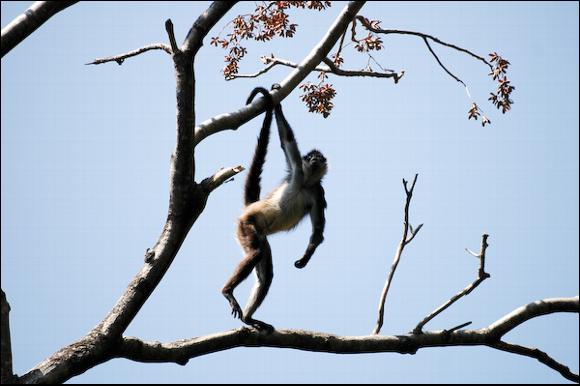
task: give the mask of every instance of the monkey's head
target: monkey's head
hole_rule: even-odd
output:
[[[302,158],[302,165],[305,178],[307,185],[318,183],[324,176],[327,172],[328,169],[327,160],[319,150],[313,149]]]

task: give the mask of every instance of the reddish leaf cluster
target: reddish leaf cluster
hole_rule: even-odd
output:
[[[468,119],[473,119],[477,120],[479,116],[480,118],[481,116],[481,120],[482,126],[484,126],[491,123],[490,119],[484,115],[481,114],[481,111],[475,102],[473,103],[472,103],[471,107],[468,112]]]
[[[376,36],[374,33],[370,32],[368,34],[365,38],[361,39],[360,40],[356,38],[356,23],[353,23],[352,29],[351,40],[355,43],[354,48],[359,52],[380,51],[383,47],[383,43],[380,37]],[[381,21],[377,20],[369,20],[368,18],[362,17],[363,21],[362,22],[364,26],[368,28],[369,26],[374,29],[379,29]]]
[[[336,96],[336,91],[331,84],[320,84],[316,85],[309,82],[298,86],[305,93],[300,96],[302,101],[307,105],[309,112],[312,112],[322,114],[325,119],[330,115],[330,112],[334,106],[331,100]]]
[[[273,1],[268,3],[264,2],[257,6],[252,14],[246,15],[240,15],[233,19],[230,23],[233,27],[231,32],[223,39],[218,36],[212,38],[210,44],[214,46],[219,46],[224,49],[229,49],[229,53],[225,57],[226,65],[223,70],[225,79],[231,79],[238,73],[239,67],[239,63],[247,53],[246,48],[240,44],[244,40],[269,41],[275,37],[292,38],[296,31],[297,24],[291,23],[288,14],[285,12],[292,7],[297,8],[315,10],[321,11],[330,6],[330,1]]]
[[[510,84],[510,81],[507,77],[507,70],[510,64],[510,63],[495,52],[490,54],[490,60],[493,64],[493,68],[491,73],[489,73],[493,80],[497,81],[498,85],[496,93],[490,93],[490,97],[488,99],[499,109],[504,113],[510,109],[513,102],[510,98],[511,93],[515,90],[515,87]]]

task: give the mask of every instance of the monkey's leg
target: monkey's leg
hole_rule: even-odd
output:
[[[246,279],[259,261],[262,256],[260,252],[260,246],[263,242],[260,236],[256,231],[253,225],[244,223],[240,223],[238,231],[238,238],[246,254],[244,258],[238,265],[222,289],[222,293],[229,303],[232,309],[232,315],[236,318],[243,319],[243,313],[239,304],[233,294],[234,289],[244,280]]]
[[[256,266],[256,281],[249,299],[243,314],[242,321],[247,324],[250,325],[259,330],[265,330],[269,332],[273,331],[274,327],[264,322],[252,318],[253,314],[259,307],[261,305],[267,294],[273,279],[273,268],[271,250],[268,241],[266,240],[263,245],[261,250],[262,256]]]

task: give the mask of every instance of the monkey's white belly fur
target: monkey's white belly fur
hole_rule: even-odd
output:
[[[291,230],[302,220],[311,205],[311,198],[307,191],[301,189],[297,191],[290,188],[288,183],[284,182],[282,185],[273,191],[265,198],[248,206],[240,218],[240,221],[247,221],[248,218],[253,218],[257,226],[263,230],[267,235],[286,230]]]

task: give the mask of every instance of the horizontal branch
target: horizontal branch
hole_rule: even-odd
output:
[[[161,43],[157,43],[155,44],[151,44],[147,46],[136,49],[127,53],[122,54],[114,56],[103,58],[98,58],[91,62],[85,65],[96,65],[114,61],[119,65],[123,64],[124,60],[131,57],[136,56],[148,51],[155,50],[162,50],[168,53],[168,54],[172,54],[172,49],[168,45]]]
[[[476,330],[465,330],[429,331],[422,334],[412,334],[392,336],[371,335],[367,336],[342,336],[302,330],[276,330],[269,335],[246,327],[238,329],[170,343],[147,342],[131,337],[124,337],[114,353],[114,357],[128,359],[141,362],[170,362],[184,365],[192,358],[237,347],[268,347],[289,348],[307,351],[346,354],[393,352],[404,354],[414,354],[417,350],[427,347],[462,346],[484,345],[506,351],[504,344],[498,343],[494,330],[505,324],[522,323],[541,314],[536,313],[537,303],[550,304],[553,312],[578,312],[579,308],[578,296],[573,298],[545,299],[522,307],[517,311],[527,316],[516,321],[506,316],[487,328]],[[556,367],[541,361],[552,368]]]
[[[338,67],[327,57],[322,60],[327,66],[318,66],[313,69],[313,71],[347,77],[363,77],[386,78],[393,78],[394,82],[398,83],[399,79],[404,75],[404,71],[397,72],[379,72],[358,70],[345,70]],[[299,68],[298,64],[287,60],[271,56],[263,56],[261,59],[267,66],[255,73],[247,74],[234,74],[227,80],[231,80],[239,78],[256,78],[266,73],[274,67],[280,65],[292,68]]]

